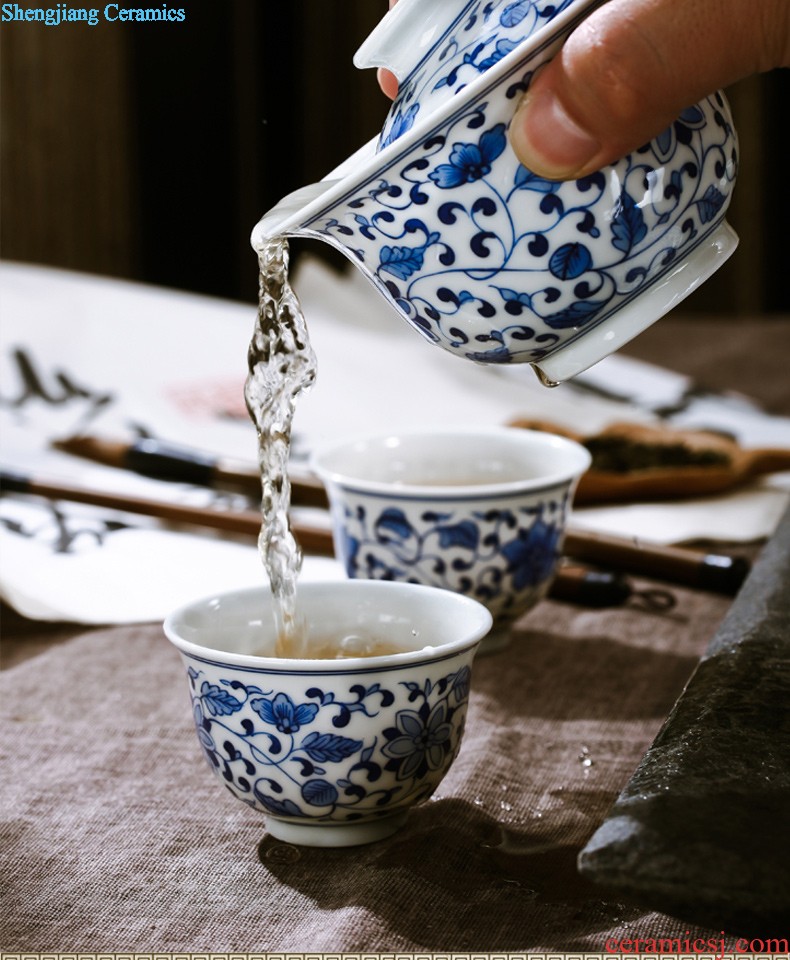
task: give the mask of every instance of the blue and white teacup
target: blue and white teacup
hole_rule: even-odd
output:
[[[432,796],[460,749],[467,709],[473,660],[480,641],[491,626],[491,615],[481,603],[444,591],[405,584],[342,580],[299,584],[296,611],[306,630],[309,650],[300,660],[276,656],[276,630],[271,593],[266,589],[245,589],[199,600],[172,613],[164,622],[164,633],[178,650],[185,665],[196,732],[208,765],[232,795],[265,815],[268,832],[278,840],[301,845],[333,847],[358,845],[384,838],[401,828],[411,808]]]
[[[331,508],[335,551],[350,577],[428,585],[459,593],[483,603],[493,615],[494,628],[482,645],[484,651],[496,650],[508,643],[510,626],[546,595],[556,571],[573,495],[579,477],[590,466],[591,456],[581,444],[549,433],[505,427],[474,429],[428,429],[397,435],[379,435],[339,442],[316,451],[311,465],[326,486]]]

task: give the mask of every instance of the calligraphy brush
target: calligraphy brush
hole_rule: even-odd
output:
[[[581,562],[627,571],[666,581],[729,595],[736,594],[748,571],[749,563],[743,558],[712,554],[676,547],[642,543],[608,535],[568,530],[564,537],[563,554]],[[35,494],[51,499],[64,499],[179,522],[204,526],[257,536],[260,531],[261,517],[258,511],[223,511],[108,493],[55,481],[2,472],[0,476],[0,486],[8,492]],[[293,521],[292,532],[305,550],[332,554],[332,538],[328,528]]]
[[[127,443],[84,435],[78,435],[53,441],[52,446],[61,451],[107,465],[128,470],[155,479],[188,483],[215,488],[231,488],[260,497],[261,493],[260,470],[252,463],[208,455],[189,448],[149,438]],[[328,507],[326,493],[320,481],[310,476],[296,477],[292,476],[292,503],[301,506]]]
[[[261,529],[261,514],[254,511],[228,511],[176,504],[172,502],[108,493],[55,480],[36,479],[0,470],[0,492],[33,495],[52,500],[64,500],[181,523],[258,537]],[[582,605],[599,608],[621,605],[633,596],[642,596],[647,606],[657,610],[667,609],[674,603],[671,595],[663,591],[635,591],[622,575],[589,569],[575,565],[559,565],[548,596]],[[289,527],[303,550],[316,554],[334,556],[333,535],[329,529],[292,520]]]
[[[122,494],[109,493],[92,488],[77,486],[60,480],[29,477],[0,470],[0,492],[29,494],[53,500],[66,500],[124,512],[152,517],[175,523],[189,524],[257,537],[261,529],[262,518],[259,510],[220,510]],[[304,550],[324,554],[333,554],[331,533],[323,527],[297,522],[291,524],[292,531]]]

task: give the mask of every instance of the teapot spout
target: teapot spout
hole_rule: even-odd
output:
[[[259,252],[265,247],[267,240],[298,232],[299,224],[304,221],[303,211],[330,191],[336,181],[322,181],[302,187],[284,197],[260,219],[253,229],[251,236],[251,243],[254,249]]]
[[[320,210],[331,205],[339,184],[342,192],[344,181],[349,177],[353,177],[358,168],[370,159],[376,152],[378,137],[374,137],[318,182],[304,186],[287,195],[265,214],[254,227],[250,239],[253,248],[259,253],[265,246],[267,241],[275,237],[302,234],[304,225]]]

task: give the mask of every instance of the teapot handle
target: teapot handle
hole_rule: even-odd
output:
[[[388,11],[355,53],[353,61],[356,68],[383,67],[391,71],[401,83],[421,60],[441,30],[444,18],[436,15],[435,11],[448,0],[401,0]]]

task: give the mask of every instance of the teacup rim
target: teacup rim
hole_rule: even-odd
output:
[[[592,457],[588,449],[580,442],[556,433],[512,426],[448,426],[444,427],[419,427],[401,430],[370,432],[324,443],[313,451],[310,457],[310,468],[326,484],[334,484],[345,489],[380,496],[395,496],[399,499],[415,498],[429,500],[477,500],[498,498],[545,491],[568,484],[579,478],[591,465]],[[322,459],[333,452],[365,444],[383,444],[399,439],[423,439],[458,436],[471,442],[475,439],[492,438],[566,450],[574,455],[576,462],[564,469],[538,477],[509,481],[472,484],[441,484],[391,483],[354,476],[340,469],[331,469],[321,464]]]
[[[436,663],[477,647],[493,626],[493,618],[489,610],[474,598],[440,588],[422,584],[391,581],[339,578],[335,580],[306,581],[299,584],[298,591],[319,594],[339,589],[356,593],[429,591],[440,601],[460,607],[465,606],[470,614],[468,632],[459,639],[417,649],[377,656],[351,657],[340,659],[275,657],[232,652],[194,642],[179,634],[177,625],[185,616],[223,598],[252,598],[257,595],[265,603],[272,592],[267,585],[240,588],[207,594],[182,604],[165,617],[162,625],[165,636],[180,653],[202,662],[267,674],[296,674],[300,676],[374,673],[386,670],[406,669],[422,663]]]

